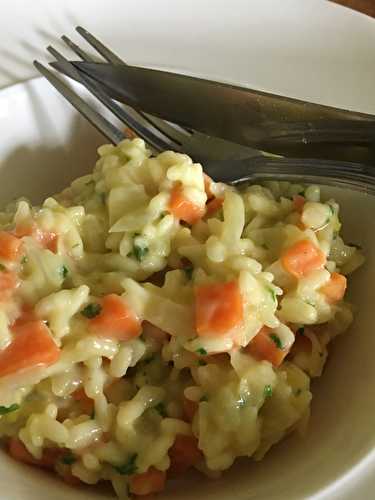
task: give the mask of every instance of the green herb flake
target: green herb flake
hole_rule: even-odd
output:
[[[305,327],[300,327],[297,331],[296,333],[300,335],[304,335]]]
[[[62,265],[62,267],[60,269],[60,273],[63,279],[65,280],[69,273],[69,272],[68,268],[64,265]]]
[[[13,404],[8,407],[4,406],[0,406],[0,416],[2,416],[18,410],[20,407],[21,406],[17,404]]]
[[[97,316],[101,312],[102,308],[102,306],[100,304],[96,303],[89,303],[81,312],[81,314],[87,318],[91,319]]]
[[[271,385],[267,384],[266,386],[265,384],[264,391],[264,397],[266,398],[270,398],[272,396],[273,390]]]
[[[305,303],[311,306],[315,307],[315,303],[309,300],[305,300]]]
[[[167,412],[165,406],[165,405],[162,401],[155,406],[154,405],[154,409],[158,412],[161,417],[166,418],[167,416]]]
[[[194,270],[192,266],[188,266],[190,267],[185,267],[183,270],[188,280],[191,280],[192,278],[193,272]]]
[[[205,350],[202,346],[200,349],[199,347],[196,351],[196,353],[200,354],[198,355],[206,356],[208,354],[206,350],[206,348]]]
[[[114,468],[119,474],[124,475],[130,475],[134,474],[137,470],[136,461],[137,457],[137,453],[135,453],[130,456],[128,460],[124,465],[118,466],[114,466]]]
[[[270,293],[273,301],[276,303],[277,303],[277,298],[276,293],[274,289],[270,287],[267,287],[267,289]]]
[[[199,359],[198,361],[198,365],[201,366],[206,366],[207,363],[202,359]]]
[[[283,345],[281,341],[281,340],[278,335],[274,334],[270,334],[270,336],[271,340],[275,343],[276,347],[281,350],[283,349]]]
[[[23,256],[21,260],[21,264],[24,265],[28,262],[28,258],[25,254],[25,256]]]
[[[66,465],[71,465],[76,462],[77,459],[76,458],[72,453],[67,453],[61,457],[61,462]]]
[[[136,259],[137,260],[140,262],[145,258],[149,251],[149,249],[147,246],[143,246],[135,244],[133,246],[133,251],[132,253]]]

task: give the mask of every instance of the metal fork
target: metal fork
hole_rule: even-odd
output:
[[[138,136],[145,140],[150,147],[156,152],[171,149],[175,151],[188,153],[198,160],[236,159],[262,155],[262,152],[240,145],[184,128],[172,125],[161,119],[120,105],[109,97],[97,82],[77,71],[75,67],[58,51],[50,45],[46,50],[60,63],[60,67],[65,75],[79,82],[125,125]],[[90,106],[60,78],[38,61],[34,61],[34,65],[38,70],[58,91],[69,102],[93,125],[115,145],[126,137],[125,133]],[[105,61],[119,65],[127,65],[124,61],[93,35],[79,25],[76,30]],[[92,61],[96,60],[64,34],[61,38],[69,48],[84,61]]]

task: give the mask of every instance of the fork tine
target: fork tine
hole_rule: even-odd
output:
[[[120,120],[134,131],[138,135],[144,139],[150,146],[159,151],[171,148],[171,145],[161,139],[153,132],[149,129],[143,126],[137,121],[123,108],[111,99],[96,82],[77,71],[73,64],[70,63],[64,56],[51,46],[46,49],[58,60],[57,64],[52,64],[53,67],[60,67],[65,73],[69,74],[85,86],[87,90],[91,93],[108,109]]]
[[[81,26],[77,26],[76,31],[94,48],[100,53],[104,59],[111,63],[121,65],[126,63],[112,51],[108,48],[93,35]]]
[[[61,38],[68,47],[77,55],[83,60],[89,62],[95,62],[95,59],[82,49],[76,44],[68,37],[64,34]]]
[[[135,116],[139,116],[144,120],[149,123],[162,134],[166,135],[168,139],[175,142],[174,148],[175,148],[181,145],[180,140],[181,138],[176,135],[178,134],[173,134],[173,138],[171,132],[175,130],[167,124],[164,125],[164,121],[160,119],[153,117],[146,116],[144,113],[138,111],[132,110]],[[67,36],[63,35],[61,38],[71,50],[83,60],[89,62],[95,62],[95,59],[82,49],[76,44]],[[70,77],[76,79],[73,73],[68,74],[68,72],[65,73]],[[124,62],[121,64],[126,65],[126,63]],[[55,54],[56,60],[57,58]]]
[[[167,137],[181,146],[186,138],[190,136],[191,132],[181,126],[177,129],[163,120],[148,114],[140,112],[137,112],[140,116]],[[107,47],[93,35],[81,26],[77,26],[76,30],[86,41],[93,48],[108,62],[117,65],[127,65],[125,61]],[[71,47],[77,54],[79,53]]]
[[[125,138],[125,134],[117,128],[105,118],[92,108],[69,87],[52,72],[39,62],[36,59],[33,63],[36,68],[69,103],[76,109],[96,128],[109,139],[112,143],[117,144]]]

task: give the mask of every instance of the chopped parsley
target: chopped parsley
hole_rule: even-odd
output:
[[[335,212],[332,206],[328,204],[329,205],[327,205],[330,211],[330,213],[327,218],[325,222],[325,224],[328,224],[333,216],[335,215]]]
[[[140,262],[143,260],[148,253],[149,252],[149,248],[147,246],[135,244],[133,246],[133,250],[131,253],[132,257],[133,256]]]
[[[66,465],[71,465],[76,462],[76,457],[71,453],[67,453],[61,457],[61,462]]]
[[[206,348],[205,350],[202,346],[200,349],[199,347],[196,351],[198,354],[204,356],[208,354],[206,350]]]
[[[22,265],[26,264],[28,262],[28,258],[26,255],[22,257],[21,262]]]
[[[161,417],[166,418],[167,416],[166,407],[165,409],[165,405],[162,401],[155,406],[154,405],[154,409],[158,412]]]
[[[267,287],[268,291],[269,291],[274,302],[277,302],[277,298],[276,293],[274,289],[270,287]]]
[[[266,398],[270,398],[272,396],[273,390],[271,385],[267,384],[266,386],[265,384],[264,391],[264,397]]]
[[[183,270],[185,273],[186,277],[190,280],[192,279],[193,272],[194,270],[192,266],[187,266],[189,267],[185,267]]]
[[[19,409],[20,407],[21,406],[17,404],[13,404],[8,407],[4,406],[0,406],[0,416],[2,416],[15,411]]]
[[[201,366],[205,366],[207,364],[203,359],[199,359],[198,361],[198,365]]]
[[[96,303],[89,303],[81,312],[81,314],[87,318],[91,319],[97,316],[101,312],[102,308],[102,306],[100,304]]]
[[[305,303],[311,306],[315,306],[315,303],[309,300],[305,300]]]
[[[304,335],[304,333],[305,327],[300,327],[297,331],[296,333],[300,335]]]
[[[278,335],[274,334],[270,334],[270,337],[273,342],[274,342],[278,349],[283,349],[283,345],[281,341],[281,340]]]
[[[124,465],[118,466],[114,466],[114,468],[119,474],[124,475],[130,475],[134,474],[137,470],[136,460],[138,455],[136,454],[138,453],[135,453],[130,456],[128,460]]]
[[[60,273],[63,279],[65,279],[69,273],[69,272],[68,268],[64,265],[61,265],[63,266],[60,269]]]

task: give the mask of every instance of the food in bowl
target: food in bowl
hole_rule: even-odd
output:
[[[321,375],[328,353],[328,342],[347,329],[353,319],[352,308],[344,299],[348,275],[364,262],[357,246],[346,245],[340,236],[339,205],[333,200],[321,200],[319,187],[276,182],[237,188],[212,181],[188,156],[168,151],[153,158],[141,139],[99,147],[100,157],[92,174],[77,179],[61,193],[46,200],[41,207],[32,207],[24,198],[12,204],[0,215],[0,434],[10,455],[23,462],[52,469],[70,483],[110,481],[120,499],[163,491],[167,477],[174,477],[193,467],[213,478],[230,467],[238,456],[260,458],[286,434],[306,428],[311,405],[310,379]]]

